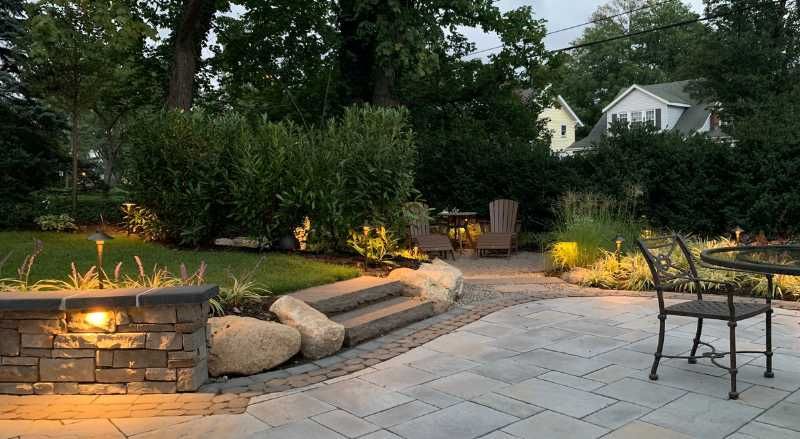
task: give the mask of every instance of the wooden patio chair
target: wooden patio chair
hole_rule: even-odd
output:
[[[455,259],[454,249],[450,240],[446,235],[432,233],[430,229],[430,222],[427,215],[428,211],[428,206],[421,203],[409,203],[406,208],[415,215],[409,222],[409,230],[412,241],[419,249],[426,253],[437,253],[445,259],[449,253],[454,261]]]
[[[478,238],[476,246],[476,255],[480,257],[491,251],[506,251],[506,256],[510,256],[511,252],[517,250],[517,241],[518,229],[517,216],[519,203],[513,200],[503,199],[498,199],[491,202],[489,206],[490,216],[490,220],[488,232],[481,234]]]
[[[773,379],[772,362],[771,323],[772,312],[770,293],[766,295],[765,303],[743,302],[735,302],[733,285],[726,287],[727,301],[717,300],[704,300],[700,283],[714,283],[727,285],[723,282],[699,278],[693,257],[682,237],[676,234],[665,236],[638,240],[638,246],[644,255],[650,269],[657,294],[659,310],[659,335],[654,360],[649,376],[650,380],[658,380],[658,365],[662,358],[675,359],[685,359],[691,364],[695,364],[698,359],[709,359],[713,365],[728,371],[731,381],[729,395],[729,399],[737,399],[739,395],[737,388],[737,354],[763,354],[766,358],[766,369],[763,376]],[[666,318],[671,315],[697,318],[696,332],[689,355],[667,355],[663,354]],[[765,314],[766,326],[766,345],[764,351],[750,350],[736,350],[736,328],[739,321],[757,316]],[[729,329],[729,352],[718,352],[714,346],[701,340],[704,319],[727,321]],[[664,289],[682,283],[692,283],[695,290],[696,299],[668,305],[664,301]],[[729,356],[729,367],[719,362],[724,356]],[[697,350],[701,344],[709,351],[698,354]]]

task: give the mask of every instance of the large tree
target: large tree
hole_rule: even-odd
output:
[[[797,117],[800,112],[800,7],[794,0],[781,0],[765,2],[760,0],[706,0],[706,7],[709,14],[719,16],[712,23],[713,32],[706,37],[704,53],[695,60],[701,71],[702,78],[696,90],[707,100],[719,104],[717,109],[726,125],[726,129],[739,140],[766,143],[773,141],[800,143],[800,126],[797,122]]]
[[[62,114],[50,110],[43,102],[35,98],[20,76],[20,65],[25,63],[27,55],[24,45],[20,44],[24,31],[23,21],[24,15],[22,4],[15,0],[0,0],[0,134],[0,209],[0,227],[21,225],[32,218],[24,218],[26,209],[20,208],[30,201],[30,193],[52,183],[57,176],[62,156],[60,145],[66,125]]]
[[[602,107],[610,102],[620,90],[633,84],[644,84],[693,79],[696,74],[694,66],[695,53],[702,50],[701,41],[707,30],[701,22],[644,34],[580,48],[570,52],[563,73],[563,79],[557,83],[557,92],[564,96],[582,120],[589,122],[588,129],[600,116]],[[596,42],[623,35],[690,20],[698,16],[682,1],[636,0],[613,0],[598,8],[591,18],[597,22],[586,27],[581,37],[573,42],[577,45]],[[603,18],[617,16],[608,20]]]
[[[201,55],[214,17],[217,11],[227,9],[229,2],[222,0],[181,0],[179,13],[172,13],[173,17],[172,31],[170,40],[172,45],[171,62],[166,108],[189,110],[193,102],[196,85],[195,78],[201,66]]]
[[[96,104],[103,90],[109,90],[109,84],[115,83],[130,67],[127,61],[140,53],[144,36],[152,35],[150,27],[132,13],[127,3],[108,0],[41,0],[29,4],[29,17],[26,31],[31,54],[23,72],[33,87],[56,106],[69,114],[71,127],[72,185],[73,214],[77,209],[78,165],[82,152],[81,143],[82,116]]]

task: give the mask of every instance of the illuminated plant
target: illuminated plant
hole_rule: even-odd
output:
[[[374,227],[364,226],[360,232],[353,230],[350,231],[350,238],[348,241],[349,246],[365,259],[366,265],[384,263],[390,263],[384,259],[388,255],[394,253],[397,249],[397,240],[393,236],[384,226]]]

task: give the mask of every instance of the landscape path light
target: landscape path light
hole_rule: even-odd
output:
[[[618,235],[614,240],[616,247],[615,255],[616,255],[617,262],[620,263],[621,261],[621,254],[622,246],[625,241],[624,237],[622,235]]]
[[[105,242],[114,239],[113,237],[107,234],[101,229],[97,228],[95,232],[86,239],[94,241],[96,245],[97,259],[97,263],[96,265],[98,273],[99,288],[103,290],[103,256],[104,246]]]

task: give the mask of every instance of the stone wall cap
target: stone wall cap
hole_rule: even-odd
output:
[[[121,307],[138,307],[160,305],[204,303],[218,294],[219,290],[218,286],[211,284],[202,285],[160,288],[135,288],[69,291],[25,292],[6,292],[0,293],[0,311],[15,310],[46,310],[50,311]]]

